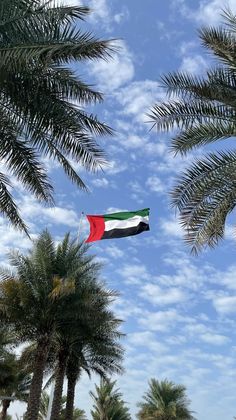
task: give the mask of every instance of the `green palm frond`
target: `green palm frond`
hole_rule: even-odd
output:
[[[211,51],[218,62],[201,77],[186,73],[176,72],[162,76],[162,83],[170,98],[169,102],[165,102],[154,106],[149,116],[154,126],[159,130],[174,131],[171,147],[175,154],[187,155],[192,149],[206,145],[211,145],[217,141],[236,137],[236,74],[235,70],[236,54],[236,16],[228,9],[223,12],[225,25],[217,28],[213,27],[200,29],[199,35],[204,47]],[[181,223],[186,233],[185,238],[193,251],[197,252],[206,246],[215,246],[224,235],[225,225],[227,217],[235,208],[235,163],[236,155],[234,150],[227,152],[211,153],[204,158],[198,160],[185,171],[178,181],[172,195],[173,206],[179,210]]]
[[[72,161],[90,171],[101,169],[106,163],[106,156],[95,137],[114,134],[111,128],[84,109],[85,105],[103,101],[103,95],[80,78],[71,67],[71,62],[102,59],[106,60],[110,58],[115,48],[112,41],[100,40],[90,32],[82,31],[78,26],[78,20],[84,20],[89,11],[88,7],[78,6],[64,6],[56,1],[28,0],[3,0],[0,5],[0,127],[0,160],[7,172],[14,175],[24,188],[34,195],[39,200],[52,203],[53,189],[41,158],[45,156],[57,161],[72,182],[86,191],[85,184],[73,167]],[[10,195],[5,183],[2,188],[3,201],[0,205],[0,211],[17,227],[26,230],[26,226],[20,216],[16,217],[16,203]],[[12,214],[8,213],[13,204],[15,208]]]
[[[211,121],[203,123],[196,123],[183,131],[180,134],[176,135],[172,142],[171,149],[177,154],[179,153],[183,155],[195,148],[203,145],[208,144],[215,142],[219,140],[223,140],[236,135],[236,123],[225,120],[218,121]]]
[[[204,159],[196,161],[182,176],[178,181],[178,183],[172,194],[173,200],[173,205],[179,209],[181,216],[181,222],[186,232],[186,241],[192,246],[192,250],[195,252],[207,245],[212,246],[216,245],[219,239],[223,237],[225,221],[227,216],[233,209],[236,203],[236,179],[235,175],[236,163],[236,152],[227,152],[229,153],[210,154]]]
[[[235,106],[236,100],[235,88],[236,86],[236,75],[232,70],[224,67],[217,67],[207,71],[206,78],[180,72],[174,72],[163,76],[161,80],[164,88],[165,88],[169,96],[177,96],[185,100],[197,99],[206,100],[209,102],[209,100],[216,101],[220,104],[232,106]]]
[[[199,35],[203,46],[211,50],[215,56],[219,58],[222,63],[225,64],[231,68],[235,68],[236,48],[236,38],[235,34],[228,30],[223,28],[213,28],[215,27],[209,28],[203,28],[199,31]]]
[[[44,139],[44,143],[47,143],[43,146],[47,147],[47,151],[48,151],[47,155],[48,157],[58,161],[65,173],[72,182],[76,184],[79,188],[83,190],[87,190],[87,188],[85,184],[81,178],[74,169],[71,163],[66,159],[64,154],[60,152],[56,146],[55,145],[54,146],[52,141]]]
[[[178,102],[174,101],[155,105],[152,110],[152,112],[149,116],[158,130],[172,131],[174,129],[187,129],[197,122],[203,123],[210,121],[217,123],[223,121],[235,122],[236,116],[236,112],[230,107],[222,105],[214,104],[198,100],[186,101],[182,101]]]
[[[0,43],[0,68],[11,69],[17,70],[32,66],[36,60],[40,65],[59,64],[69,63],[73,60],[86,60],[84,59],[95,60],[104,58],[108,59],[116,49],[112,46],[111,41],[106,41],[97,39],[89,32],[83,33],[75,28],[71,29],[71,25],[68,24],[61,34],[60,27],[53,28],[55,33],[52,33],[50,26],[48,29],[49,33],[48,36],[42,39],[35,34],[29,34],[23,42],[19,44],[17,42],[18,38],[16,33],[16,40],[13,39],[11,44],[6,44]]]
[[[27,233],[27,227],[22,220],[22,219],[18,211],[17,205],[16,205],[14,200],[8,188],[11,186],[9,180],[4,174],[0,173],[0,210],[3,215],[7,217],[12,224],[13,225],[19,229]]]
[[[16,176],[17,178],[27,190],[33,193],[38,199],[49,203],[53,203],[52,194],[52,186],[48,183],[48,178],[43,167],[39,164],[38,158],[33,149],[21,138],[15,136],[15,132],[13,130],[9,131],[9,124],[4,129],[3,125],[0,130],[0,140],[1,144],[0,149],[0,159],[4,162],[10,173]],[[1,111],[0,113],[0,120],[1,118]]]
[[[90,391],[90,395],[93,400],[93,410],[91,410],[91,413],[93,420],[105,419],[124,420],[130,420],[131,418],[128,408],[122,398],[122,394],[120,393],[119,389],[115,389],[116,381],[112,381],[108,379],[101,379],[99,386],[95,384],[95,392]]]
[[[162,381],[159,381],[155,379],[151,379],[149,383],[149,387],[148,391],[144,394],[143,401],[138,404],[140,410],[138,414],[138,419],[142,420],[167,419],[171,419],[196,420],[192,415],[192,411],[190,411],[189,406],[190,402],[186,395],[186,388],[182,385],[176,384],[166,379]]]

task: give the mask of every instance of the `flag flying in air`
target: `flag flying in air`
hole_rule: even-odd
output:
[[[149,208],[137,211],[125,212],[120,212],[102,215],[86,215],[88,220],[90,224],[90,234],[86,241],[87,242],[92,242],[103,239],[121,238],[124,237],[138,234],[144,231],[149,231]]]

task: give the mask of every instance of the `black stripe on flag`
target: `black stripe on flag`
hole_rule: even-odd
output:
[[[101,239],[122,238],[123,237],[135,235],[140,233],[144,231],[149,231],[150,229],[148,224],[143,222],[140,222],[137,226],[129,227],[131,228],[118,229],[114,229],[106,231],[104,231],[103,236],[102,235]]]

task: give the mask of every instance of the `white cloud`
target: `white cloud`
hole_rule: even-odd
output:
[[[223,274],[220,270],[217,274],[216,272],[216,281],[227,287],[227,288],[232,290],[236,290],[236,280],[235,282],[236,276],[236,266],[234,265],[230,266],[229,266],[227,270],[223,271],[225,272]]]
[[[120,140],[124,146],[128,149],[132,149],[143,148],[144,146],[145,141],[144,140],[142,137],[135,134],[132,134],[128,136],[125,136],[125,138],[121,138],[121,140]]]
[[[172,309],[169,309],[171,310],[144,313],[142,318],[139,319],[140,326],[141,325],[149,330],[154,331],[163,331],[163,332],[167,331],[177,323],[175,322],[182,322],[186,319],[180,315],[179,314],[176,310]]]
[[[178,45],[178,50],[181,55],[184,56],[185,56],[194,50],[198,45],[196,41],[195,40],[193,41],[183,41],[179,47]]]
[[[168,272],[171,266],[175,269],[174,273],[162,274],[158,275],[158,284],[165,286],[183,287],[199,294],[204,289],[204,285],[206,281],[206,277],[209,281],[210,274],[206,266],[199,266],[198,264],[194,264],[191,259],[187,257],[185,253],[177,252],[176,253],[172,252],[168,257],[163,258],[163,262],[168,266]]]
[[[206,343],[214,345],[219,346],[229,343],[230,341],[229,337],[223,336],[225,335],[211,333],[207,332],[209,333],[205,333],[201,335],[200,336],[201,340]]]
[[[185,18],[193,20],[202,25],[219,25],[222,21],[222,11],[226,6],[230,8],[233,12],[236,12],[236,5],[235,0],[229,0],[225,3],[222,2],[222,0],[200,0],[198,8],[194,9],[190,7],[186,0],[173,0],[172,5],[177,10],[182,14]]]
[[[115,90],[126,84],[132,80],[134,76],[134,71],[133,57],[124,41],[116,41],[115,47],[119,49],[118,52],[112,55],[113,58],[108,60],[109,61],[101,60],[92,62],[89,66],[90,71],[94,75],[97,80],[99,86],[104,93],[110,92],[111,93]]]
[[[231,314],[232,313],[236,313],[236,296],[221,296],[223,297],[219,297],[213,298],[213,304],[217,312],[218,312],[223,315]]]
[[[136,264],[127,264],[123,266],[119,269],[117,271],[124,279],[125,283],[130,284],[138,284],[142,283],[142,281],[149,278],[149,274],[145,265],[144,265],[140,263]]]
[[[193,74],[200,74],[204,72],[208,66],[208,64],[207,62],[201,55],[197,54],[197,55],[183,57],[183,59],[179,69],[182,72],[187,72]]]
[[[132,191],[137,194],[141,194],[145,193],[145,191],[142,184],[141,184],[137,181],[130,181],[132,182],[128,182],[130,183],[128,184]]]
[[[146,284],[141,288],[140,295],[141,296],[153,304],[159,306],[163,306],[177,304],[185,301],[189,299],[189,295],[183,290],[181,288],[173,287],[162,288],[159,286],[155,284],[147,283],[149,284]]]
[[[156,176],[151,176],[147,179],[146,184],[147,188],[148,187],[151,192],[162,193],[165,191],[165,187],[162,182],[161,179]]]
[[[108,247],[107,246],[106,253],[107,254],[113,258],[117,259],[118,258],[122,258],[124,255],[124,253],[121,249],[114,245],[112,245]]]
[[[226,4],[222,3],[222,0],[214,0],[210,1],[202,0],[204,1],[200,1],[200,4],[198,10],[193,15],[197,21],[198,21],[203,24],[209,25],[213,25],[218,24],[222,22],[222,10],[226,5],[234,12],[236,12],[236,4],[235,0],[227,0]]]
[[[218,333],[214,331],[208,326],[204,324],[194,322],[185,326],[184,331],[189,334],[188,335],[189,337],[201,340],[203,342],[211,345],[218,346],[224,345],[230,342],[230,338],[225,335]]]
[[[125,20],[128,20],[129,16],[130,16],[129,11],[127,7],[123,7],[121,12],[115,14],[114,17],[114,21],[118,24],[119,24]]]
[[[116,13],[112,10],[109,4],[109,1],[105,0],[89,0],[85,3],[91,8],[91,14],[89,19],[91,23],[95,24],[100,24],[109,32],[112,30],[113,24],[120,24],[129,18],[129,9],[125,6],[122,7],[121,10]],[[69,4],[71,5],[71,0]]]
[[[163,90],[158,83],[152,80],[146,80],[136,81],[132,83],[128,86],[121,89],[116,95],[118,102],[123,106],[122,112],[123,114],[132,116],[136,118],[136,120],[143,123],[148,121],[147,113],[149,112],[154,103],[164,99],[165,95]]]
[[[141,331],[143,332],[139,332],[129,333],[127,337],[128,341],[128,343],[135,347],[138,346],[142,347],[142,346],[146,347],[151,350],[155,351],[157,353],[164,353],[168,351],[167,346],[157,340],[156,336],[153,332],[147,331]]]
[[[155,138],[156,142],[151,142],[149,141],[145,144],[144,151],[147,155],[153,156],[157,155],[158,156],[162,156],[166,153],[167,153],[168,148],[166,143],[162,142],[159,138]]]
[[[183,231],[177,218],[176,219],[172,218],[170,219],[161,219],[160,222],[160,226],[163,232],[166,236],[177,238],[183,238]]]
[[[88,3],[87,3],[91,10],[91,15],[90,20],[94,22],[102,21],[107,24],[109,24],[111,19],[110,15],[111,13],[108,4],[106,0],[89,0]]]
[[[119,173],[124,172],[127,168],[127,164],[116,160],[110,160],[109,163],[109,165],[104,168],[104,172],[107,174],[111,175],[115,175]]]
[[[1,238],[0,245],[0,255],[1,263],[8,264],[8,259],[7,254],[8,254],[10,250],[17,249],[23,252],[26,250],[31,248],[32,244],[31,240],[25,235],[27,234],[24,234],[15,229],[11,226],[8,226],[5,219],[1,218],[0,219],[0,234]],[[35,234],[31,234],[31,239],[35,239],[37,235]]]
[[[226,224],[225,229],[225,238],[229,240],[235,241],[236,239],[236,231],[235,226],[234,226],[230,224]]]
[[[103,188],[107,188],[109,185],[109,181],[104,177],[100,178],[98,178],[91,181],[92,185],[96,186],[94,187]]]
[[[52,222],[59,224],[63,224],[71,227],[75,227],[78,226],[79,219],[77,213],[73,210],[59,207],[55,206],[57,207],[49,208],[44,208],[43,210],[43,214],[49,218]]]
[[[72,227],[76,227],[78,225],[79,219],[78,215],[74,210],[63,207],[56,206],[54,207],[45,207],[31,197],[27,195],[20,204],[25,219],[30,221],[39,223],[40,221],[43,222],[46,220],[57,224],[61,224]]]

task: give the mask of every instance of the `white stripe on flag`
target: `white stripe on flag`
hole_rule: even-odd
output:
[[[114,229],[125,229],[136,226],[141,222],[148,224],[149,222],[149,217],[147,216],[144,217],[137,215],[133,217],[128,219],[123,220],[119,220],[117,219],[113,220],[105,221],[105,231],[113,230]]]

